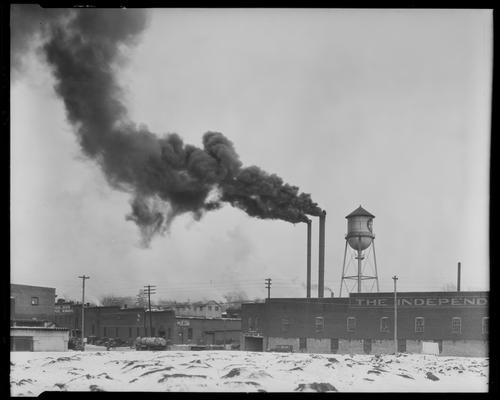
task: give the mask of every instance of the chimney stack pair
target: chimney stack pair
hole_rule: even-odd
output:
[[[325,249],[325,233],[326,211],[322,211],[319,217],[319,258],[318,281],[318,297],[320,298],[324,297],[324,271]],[[307,223],[307,292],[307,298],[311,298],[311,225],[312,223],[310,219]]]

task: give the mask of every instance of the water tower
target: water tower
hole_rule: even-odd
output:
[[[345,237],[346,242],[345,247],[342,275],[339,296],[341,296],[343,285],[351,293],[356,285],[355,283],[350,289],[348,281],[357,281],[357,293],[363,292],[363,287],[367,288],[368,285],[362,283],[371,280],[373,281],[368,291],[372,290],[375,284],[378,293],[379,289],[374,240],[375,236],[372,231],[373,219],[376,217],[364,209],[360,206],[346,217],[347,221],[347,233]],[[350,257],[347,257],[348,247],[350,248]],[[357,259],[357,263],[352,261]]]

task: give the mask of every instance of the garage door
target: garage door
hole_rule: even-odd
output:
[[[11,351],[33,351],[33,337],[31,336],[13,336],[15,337],[11,337]]]
[[[263,351],[263,338],[261,337],[245,337],[245,350],[250,351]]]

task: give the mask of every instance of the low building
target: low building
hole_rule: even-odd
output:
[[[291,298],[269,299],[262,303],[243,303],[242,308],[242,349],[256,351],[271,350],[281,345],[288,345],[296,352],[339,353],[364,353],[369,354],[394,352],[394,293],[351,293],[347,298]],[[488,352],[488,292],[406,292],[397,294],[397,326],[398,352],[420,352],[423,341],[438,342],[440,354],[462,356],[486,356]]]
[[[11,307],[10,326],[10,347],[11,351],[66,351],[68,348],[69,330],[65,328],[59,328],[55,327],[55,312],[54,308],[55,294],[55,289],[44,287],[25,285],[11,284],[10,309]]]
[[[222,318],[186,317],[176,316],[173,310],[166,310],[154,309],[150,312],[142,308],[131,308],[115,306],[98,307],[94,306],[86,306],[84,312],[85,319],[84,328],[84,336],[91,343],[98,339],[109,338],[119,339],[131,345],[137,337],[152,336],[164,337],[170,344],[239,344],[241,329],[241,319],[235,318]],[[71,304],[71,310],[56,313],[56,326],[68,328],[72,336],[81,337],[81,304]]]
[[[241,332],[241,319],[237,318],[213,318],[191,317],[182,317],[176,316],[176,327],[175,336],[172,342],[174,344],[220,345],[239,345]]]
[[[11,340],[10,349],[12,351],[68,351],[69,330],[65,328],[49,327],[45,327],[11,326],[10,331],[10,336]]]

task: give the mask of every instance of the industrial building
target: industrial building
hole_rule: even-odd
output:
[[[254,351],[268,351],[287,344],[295,352],[336,353],[356,353],[377,354],[394,352],[394,293],[351,293],[347,298],[283,298],[269,299],[264,303],[243,303],[242,308],[242,349]],[[420,352],[422,341],[438,342],[440,354],[462,356],[488,356],[488,292],[404,292],[397,295],[397,324],[398,352]]]
[[[54,304],[56,295],[54,288],[25,285],[11,284],[10,307],[10,347],[11,351],[64,351],[68,350],[69,330],[66,328],[55,327],[55,311]]]
[[[114,306],[92,306],[86,305],[84,312],[84,335],[90,343],[102,338],[116,338],[132,344],[137,337],[152,336],[163,337],[171,344],[192,344],[199,345],[222,344],[230,344],[239,345],[241,330],[241,318],[209,318],[194,316],[178,316],[173,309],[162,310],[154,309],[150,312],[143,308],[133,308]],[[69,307],[60,307],[60,311],[56,313],[55,321],[57,326],[69,328],[72,336],[81,337],[81,303],[73,304]]]
[[[489,322],[488,303],[489,291],[460,292],[460,262],[458,266],[457,292],[380,292],[374,241],[373,224],[374,215],[360,207],[347,215],[347,230],[340,282],[340,297],[324,298],[325,236],[325,225],[326,211],[319,215],[318,298],[311,298],[311,220],[307,225],[307,285],[306,298],[269,298],[263,303],[242,303],[242,349],[254,351],[268,351],[279,348],[297,352],[340,353],[364,353],[369,354],[394,353],[396,349],[401,352],[421,352],[423,342],[437,342],[439,354],[462,356],[487,356]],[[342,298],[343,288],[350,293]],[[397,279],[395,275],[394,280],[395,289]]]

